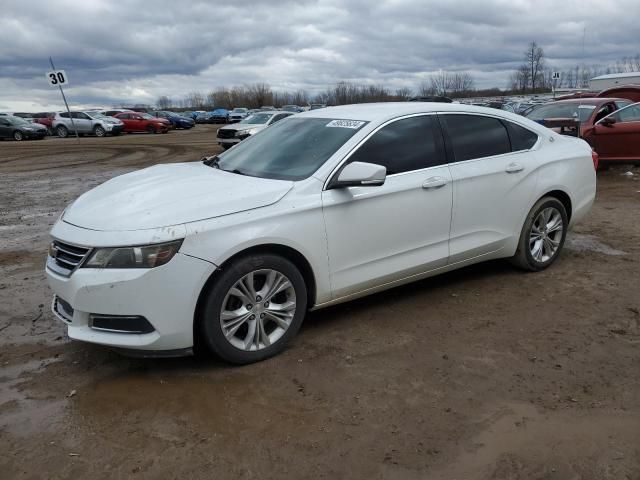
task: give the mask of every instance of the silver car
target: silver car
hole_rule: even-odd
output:
[[[103,137],[109,134],[116,136],[120,134],[124,128],[123,122],[116,118],[106,116],[99,112],[95,111],[87,111],[83,112],[60,112],[56,114],[52,122],[52,127],[59,137],[64,138],[74,133],[75,128],[79,135],[87,135],[91,134],[99,137]]]
[[[230,112],[229,117],[229,123],[232,123],[239,122],[245,118],[249,115],[249,110],[246,108],[237,107],[239,108],[235,108]]]
[[[248,137],[289,116],[293,115],[293,112],[270,111],[260,111],[245,118],[238,123],[219,128],[217,132],[217,138],[218,144],[227,149],[238,143]]]

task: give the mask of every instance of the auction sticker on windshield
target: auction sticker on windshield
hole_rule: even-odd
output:
[[[343,128],[358,129],[367,122],[362,121],[348,120],[333,120],[327,124],[326,127],[338,127]]]

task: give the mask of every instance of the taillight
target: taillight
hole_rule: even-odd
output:
[[[596,170],[597,170],[599,163],[599,157],[598,153],[594,150],[592,150],[592,158],[595,171]]]

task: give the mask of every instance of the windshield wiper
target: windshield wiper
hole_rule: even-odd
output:
[[[218,164],[220,159],[218,155],[214,155],[216,156],[208,157],[204,157],[202,161],[203,163],[204,164],[213,168],[219,168]]]
[[[243,175],[248,175],[248,174],[244,172],[237,169],[228,170],[220,169],[223,171],[236,174]]]

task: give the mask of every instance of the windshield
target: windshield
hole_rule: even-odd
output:
[[[152,119],[156,118],[147,113],[138,113],[142,118],[147,119]]]
[[[220,155],[217,166],[221,169],[241,174],[263,178],[287,180],[301,180],[311,175],[334,153],[362,127],[368,122],[335,120],[323,118],[291,118],[279,122],[260,133],[243,141],[230,150]]]
[[[242,120],[240,123],[251,124],[264,124],[268,122],[269,120],[273,115],[274,114],[269,114],[257,113],[249,116]]]
[[[105,118],[106,116],[96,111],[89,111],[85,112],[88,116],[94,119],[96,119]]]
[[[10,124],[18,126],[19,125],[31,125],[31,123],[27,121],[22,118],[14,116],[4,116],[1,118],[8,120]]]
[[[596,106],[594,105],[574,103],[569,103],[561,104],[558,103],[554,104],[545,105],[535,109],[526,116],[533,121],[538,121],[550,118],[571,118],[578,119],[582,122],[586,121],[591,115]]]

